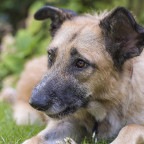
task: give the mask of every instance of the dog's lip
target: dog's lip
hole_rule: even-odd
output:
[[[69,107],[71,106],[69,106],[62,111],[56,114],[47,114],[49,117],[54,118],[64,118],[62,117],[67,116],[77,111],[78,108],[77,108],[73,106]]]
[[[80,105],[71,106],[67,106],[66,108],[58,113],[52,114],[50,114],[46,112],[45,111],[46,115],[47,115],[52,118],[59,119],[60,119],[74,113],[81,108],[87,107],[88,99],[86,99],[85,102],[84,102]]]

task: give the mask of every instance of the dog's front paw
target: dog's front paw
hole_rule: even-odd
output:
[[[73,139],[69,138],[66,138],[62,141],[57,141],[56,144],[76,144],[76,143]]]
[[[33,142],[29,139],[25,141],[21,144],[31,144]]]
[[[21,125],[34,124],[35,122],[39,122],[42,123],[42,121],[40,117],[40,113],[39,113],[31,107],[28,103],[20,101],[16,101],[18,102],[13,106],[14,113],[13,116],[15,120],[17,125]]]
[[[32,137],[32,138],[27,140],[22,143],[23,144],[44,144],[44,140],[39,136],[34,136],[36,137]]]

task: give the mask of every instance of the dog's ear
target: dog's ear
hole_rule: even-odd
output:
[[[56,31],[57,31],[65,20],[70,19],[75,16],[77,15],[74,11],[70,10],[63,9],[50,6],[44,6],[35,13],[34,18],[37,20],[44,20],[50,18],[52,22],[50,28],[51,35],[54,36]]]
[[[102,29],[103,34],[105,43],[106,49],[110,55],[111,55],[114,62],[114,64],[117,68],[121,68],[123,63],[128,59],[139,55],[142,52],[144,44],[144,28],[138,24],[136,22],[133,16],[126,8],[122,7],[118,7],[118,8],[112,11],[100,22],[100,26]]]

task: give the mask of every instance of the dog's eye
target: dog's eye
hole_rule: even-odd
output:
[[[53,57],[52,53],[48,52],[48,58],[49,62],[52,62],[53,61]]]
[[[86,62],[80,59],[80,61],[79,59],[76,63],[76,67],[78,68],[82,68],[86,67],[87,63],[86,65]]]

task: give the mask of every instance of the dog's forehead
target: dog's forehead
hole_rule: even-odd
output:
[[[88,17],[78,17],[73,20],[67,21],[65,22],[56,34],[50,45],[51,48],[55,48],[55,47],[63,49],[71,49],[71,47],[87,48],[91,47],[91,45],[95,44],[100,44],[100,42],[102,38],[102,34],[101,29],[99,26],[99,22],[101,22],[97,19],[93,19]]]

